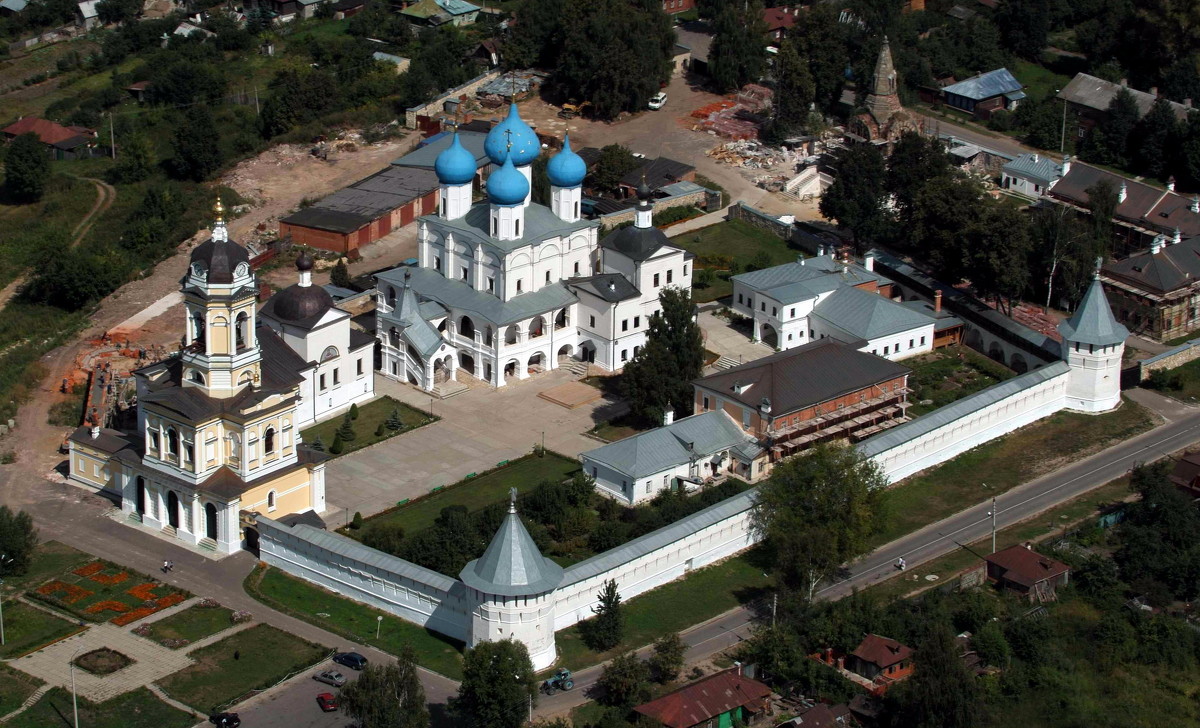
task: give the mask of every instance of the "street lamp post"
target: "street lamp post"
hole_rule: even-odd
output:
[[[70,668],[71,685],[74,719],[74,728],[79,728],[77,697],[75,681],[75,660],[79,652],[85,645],[81,643],[76,649],[72,656],[69,664]]]
[[[1065,153],[1065,134],[1067,115],[1067,103],[1065,99],[1063,99],[1063,109],[1062,124],[1060,136],[1060,154]],[[1056,89],[1056,96],[1062,90]]]
[[[382,615],[377,615],[377,631],[376,638],[378,642],[380,635],[380,630],[383,617]]]
[[[3,589],[4,581],[0,577],[0,646],[6,644],[4,627],[3,612]],[[2,572],[7,565],[12,563],[15,560],[5,554],[0,554],[0,572]]]

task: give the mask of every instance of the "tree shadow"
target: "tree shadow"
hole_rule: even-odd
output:
[[[449,707],[446,703],[430,703],[428,707],[431,728],[454,728],[456,721],[450,712]]]

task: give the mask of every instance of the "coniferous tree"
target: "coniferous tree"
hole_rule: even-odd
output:
[[[1167,99],[1159,97],[1138,124],[1131,138],[1131,153],[1135,170],[1154,178],[1164,178],[1170,165],[1171,150],[1177,148],[1179,140],[1179,128],[1173,108]]]
[[[309,444],[310,449],[319,452],[323,452],[327,449],[322,439],[319,434],[315,438],[313,442]]]
[[[332,285],[344,288],[351,288],[352,284],[352,280],[349,274],[344,258],[339,258],[337,262],[331,271],[331,279],[330,281]]]
[[[601,592],[597,594],[598,604],[591,609],[596,616],[592,619],[587,631],[591,646],[598,651],[605,651],[617,646],[621,642],[624,627],[620,596],[615,580],[608,580],[603,584]]]
[[[38,542],[38,536],[31,515],[24,511],[13,512],[8,506],[0,506],[0,553],[9,559],[0,564],[0,577],[27,573],[32,562],[33,554]]]
[[[348,414],[350,420],[357,420],[359,416],[359,410],[356,402],[352,404],[347,414]]]
[[[691,382],[700,376],[704,359],[703,335],[693,315],[690,291],[672,286],[663,287],[660,297],[662,309],[651,316],[646,344],[625,367],[621,382],[622,393],[629,399],[632,414],[646,423],[659,424],[668,409],[678,414],[691,413],[693,394]]]
[[[356,440],[356,433],[352,424],[353,417],[349,411],[344,415],[342,423],[336,432],[337,437],[341,439],[343,443],[348,443]]]
[[[328,452],[333,455],[340,455],[344,451],[345,445],[340,433],[340,428],[339,431],[335,433],[334,439],[329,448]]]
[[[49,159],[46,148],[36,134],[28,133],[19,136],[11,142],[4,159],[5,179],[5,188],[11,197],[20,202],[33,202],[41,199],[50,173]]]
[[[393,408],[393,409],[385,423],[389,430],[396,431],[403,427],[403,421],[400,415],[398,408]]]

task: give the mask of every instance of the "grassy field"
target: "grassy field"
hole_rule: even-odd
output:
[[[166,640],[186,640],[190,643],[200,640],[234,626],[231,621],[232,610],[222,607],[209,607],[193,606],[148,625],[148,638],[160,643]]]
[[[397,655],[405,645],[411,645],[416,653],[417,664],[457,680],[461,678],[461,645],[433,632],[286,574],[276,569],[265,567],[254,571],[247,579],[245,585],[247,593],[266,604],[322,628]],[[374,639],[378,623],[380,638]],[[384,617],[382,624],[377,621],[378,615]]]
[[[0,716],[6,715],[17,708],[44,683],[41,680],[8,666],[7,664],[0,663],[0,682],[4,687],[0,692]]]
[[[78,625],[67,620],[53,616],[45,611],[14,600],[5,601],[3,610],[6,644],[0,648],[0,657],[9,658],[23,655],[80,630]]]
[[[111,621],[118,626],[124,626],[144,617],[183,601],[190,596],[187,592],[165,584],[145,575],[125,569],[118,565],[102,560],[95,560],[73,569],[63,570],[40,586],[27,592],[28,596],[48,603],[83,619],[95,622]]]
[[[30,266],[36,264],[49,248],[64,246],[70,242],[72,228],[83,218],[96,202],[96,191],[91,183],[55,173],[49,180],[45,195],[37,203],[16,205],[0,203],[0,239],[4,240],[4,245],[0,247],[0,286],[5,285]]]
[[[444,508],[454,505],[464,505],[471,512],[508,499],[509,488],[515,487],[521,492],[531,490],[543,481],[561,482],[579,469],[579,461],[548,451],[544,457],[529,455],[455,484],[406,504],[381,513],[366,520],[364,524],[381,523],[395,523],[403,527],[406,533],[415,533],[431,526]],[[354,531],[347,532],[354,536]]]
[[[343,455],[361,449],[435,421],[428,414],[387,396],[384,396],[358,407],[358,419],[353,420],[353,428],[357,436],[353,441],[344,443]],[[340,428],[343,422],[343,416],[338,416],[303,431],[302,436],[305,443],[314,443],[319,436],[327,451],[334,440],[336,431]],[[388,420],[394,410],[398,410],[403,424],[402,428],[395,431],[385,428],[383,436],[376,436],[377,428]]]
[[[731,256],[743,272],[757,254],[765,252],[773,265],[795,261],[799,250],[789,247],[788,242],[739,220],[731,220],[670,238],[673,244],[694,253],[699,257],[708,256]],[[713,284],[705,288],[697,288],[692,291],[696,302],[706,302],[730,295],[732,291],[732,283],[718,278]],[[705,267],[698,258],[697,268]]]
[[[89,728],[188,728],[197,722],[194,717],[163,702],[143,687],[99,704],[92,703],[84,698],[78,697],[79,725]],[[68,728],[73,725],[72,695],[70,691],[62,688],[54,688],[48,692],[34,705],[5,724],[6,728]]]
[[[910,416],[917,417],[975,393],[992,385],[1015,376],[1014,372],[967,347],[955,347],[941,350],[903,361],[904,365],[911,367],[913,371],[909,378],[909,386],[915,391],[908,397],[913,406],[908,411]],[[928,406],[921,403],[930,400]]]
[[[1200,360],[1195,360],[1172,369],[1154,373],[1154,375],[1146,384],[1167,395],[1188,403],[1194,403],[1200,401]]]
[[[1072,79],[1068,76],[1058,74],[1042,65],[1019,59],[1010,69],[1019,82],[1026,87],[1025,92],[1031,99],[1042,100],[1053,96]]]
[[[750,551],[713,566],[695,571],[681,579],[634,598],[623,604],[622,610],[625,621],[624,639],[618,647],[606,652],[594,652],[584,644],[577,625],[556,633],[556,641],[559,659],[558,665],[577,670],[605,661],[625,651],[647,645],[663,634],[682,630],[717,616],[740,605],[750,603],[762,596],[768,583],[762,564],[757,562],[758,552]]]
[[[230,636],[213,644],[190,653],[196,663],[159,681],[159,685],[173,698],[200,710],[211,710],[242,697],[249,691],[271,686],[289,674],[314,664],[330,653],[327,648],[301,639],[268,625],[260,624]]]
[[[1155,424],[1154,416],[1131,400],[1125,400],[1119,410],[1101,416],[1061,412],[971,450],[925,472],[907,479],[884,493],[885,525],[872,540],[872,547],[881,545],[1035,478],[1149,429]]]
[[[93,559],[91,555],[54,540],[40,543],[36,548],[30,569],[25,575],[4,577],[5,588],[24,589],[41,583],[53,576],[70,571]]]

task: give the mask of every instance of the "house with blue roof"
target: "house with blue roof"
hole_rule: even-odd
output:
[[[977,75],[946,87],[942,91],[945,103],[950,106],[967,112],[978,118],[986,120],[995,112],[1001,110],[1014,111],[1021,100],[1026,98],[1022,84],[1005,68],[1001,68]]]
[[[732,310],[752,320],[752,337],[782,352],[820,339],[832,338],[885,358],[896,360],[932,351],[935,340],[935,328],[944,323],[924,310],[912,308],[893,301],[893,283],[873,270],[874,256],[868,252],[863,265],[829,254],[733,276]]]

